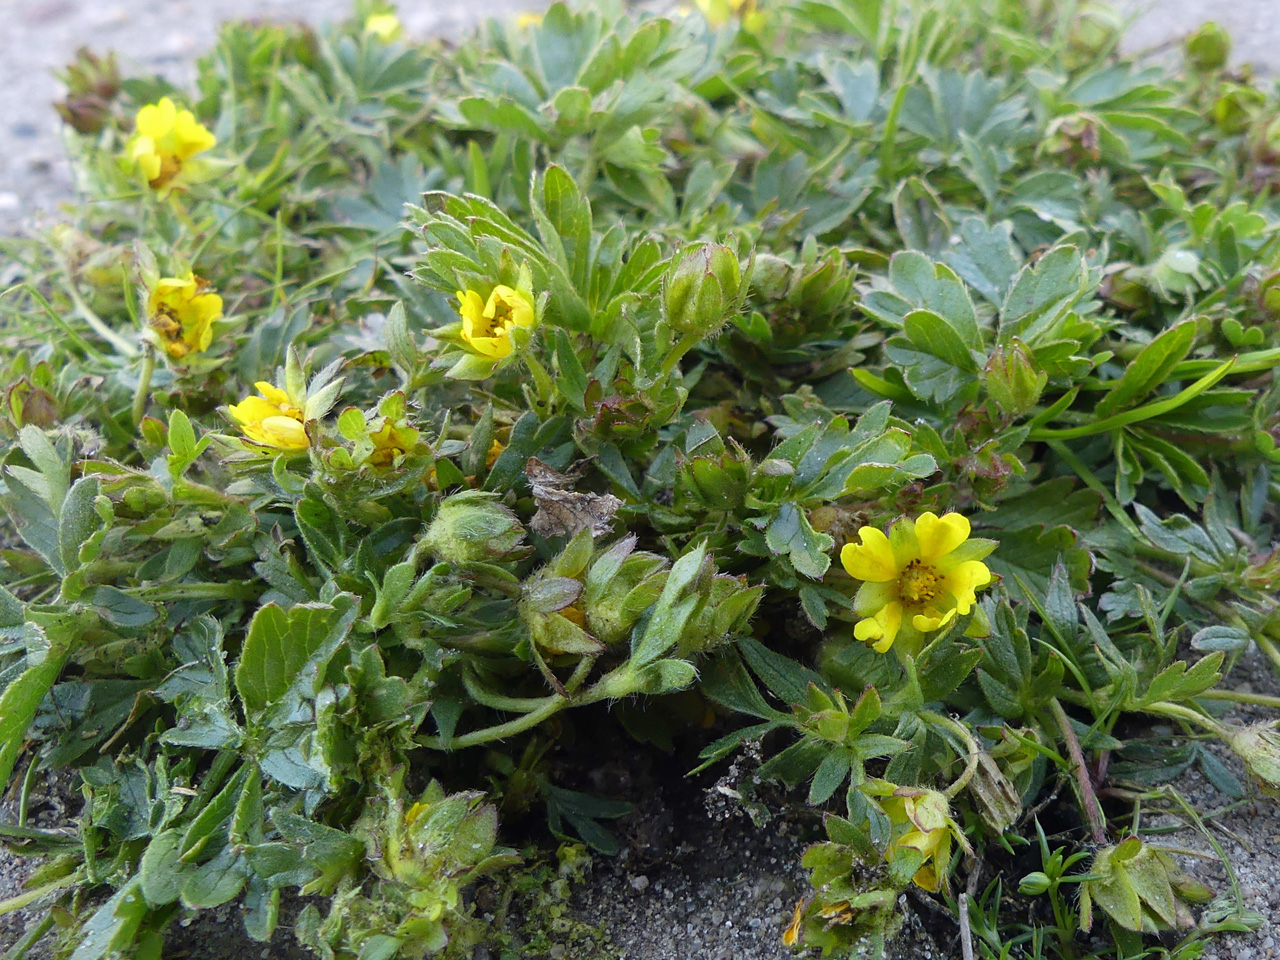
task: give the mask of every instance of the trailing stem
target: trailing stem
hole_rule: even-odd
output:
[[[1049,702],[1060,727],[1069,755],[1073,763],[1075,778],[1086,818],[1093,841],[1100,845],[1106,842],[1105,818],[1091,780],[1080,743],[1068,715],[1057,698],[1052,698]]]

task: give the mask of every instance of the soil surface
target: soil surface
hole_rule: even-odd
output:
[[[711,783],[674,791],[652,790],[636,816],[657,850],[631,843],[615,858],[598,858],[588,881],[575,887],[563,924],[550,926],[544,956],[574,958],[592,953],[632,960],[782,960],[795,955],[780,943],[780,935],[806,885],[798,858],[814,834],[814,817],[779,817],[758,829]],[[74,184],[62,149],[60,123],[50,104],[61,94],[53,72],[66,64],[79,46],[118,51],[127,72],[159,72],[180,83],[190,81],[195,57],[210,44],[220,21],[241,17],[302,19],[315,23],[349,15],[348,0],[0,0],[0,235],[56,218],[59,204],[74,200]],[[1276,956],[1280,925],[1280,806],[1264,800],[1242,804],[1211,820],[1209,828],[1229,855],[1246,904],[1262,916],[1259,930],[1209,942],[1206,960],[1262,960]],[[1262,73],[1280,69],[1280,13],[1275,0],[1238,0],[1226,5],[1206,0],[1126,0],[1120,6],[1138,15],[1125,46],[1133,51],[1166,48],[1205,19],[1217,19],[1236,36],[1234,62],[1253,62]],[[284,929],[269,947],[244,939],[235,909],[221,909],[179,923],[165,956],[174,960],[300,960],[306,956]],[[401,18],[412,35],[458,31],[479,19],[542,6],[541,0],[407,0],[400,4]],[[914,914],[898,950],[914,960],[956,955],[956,936],[935,914],[923,925],[942,932],[934,943]],[[74,783],[55,783],[32,805],[32,823],[50,829],[69,825],[77,809]],[[33,862],[0,845],[0,901],[19,893]],[[1225,807],[1229,802],[1196,772],[1175,784],[1199,810]],[[39,910],[0,917],[0,952],[17,944],[26,923],[40,920]],[[1186,858],[1184,865],[1222,893],[1230,888],[1223,870],[1212,859]],[[1278,693],[1280,686],[1260,659],[1245,663],[1255,692]],[[1170,845],[1211,852],[1205,838],[1186,831],[1169,837]],[[1240,713],[1235,720],[1264,719],[1263,715]],[[29,957],[48,957],[47,944]],[[1238,763],[1223,759],[1243,779]],[[474,960],[492,960],[484,949]]]

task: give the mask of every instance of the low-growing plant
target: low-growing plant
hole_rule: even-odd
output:
[[[69,140],[84,195],[64,223],[34,239],[5,241],[0,497],[9,518],[0,563],[0,779],[13,803],[0,835],[20,851],[53,855],[1,909],[48,907],[18,952],[56,925],[73,960],[159,955],[167,927],[192,912],[237,902],[249,937],[273,940],[285,892],[307,897],[293,932],[322,958],[452,957],[520,934],[476,919],[476,881],[527,890],[547,851],[616,850],[609,824],[629,808],[547,761],[575,749],[575,716],[599,723],[644,701],[652,738],[701,751],[702,770],[755,743],[763,760],[750,783],[778,782],[823,814],[825,837],[803,855],[813,883],[782,940],[839,955],[884,946],[901,924],[905,890],[941,903],[983,957],[1082,957],[1104,930],[1132,957],[1154,936],[1172,956],[1196,957],[1207,934],[1256,927],[1237,890],[1208,891],[1144,825],[1165,813],[1213,838],[1169,781],[1194,764],[1229,799],[1280,790],[1278,720],[1241,725],[1226,714],[1236,701],[1274,710],[1280,699],[1232,687],[1257,661],[1280,670],[1275,464],[1280,461],[1280,212],[1271,196],[1280,157],[1274,94],[1226,67],[1227,37],[1211,25],[1189,39],[1181,72],[1118,56],[1119,21],[1097,3],[945,0],[711,0],[672,15],[635,14],[610,3],[491,23],[458,45],[409,40],[385,4],[360,3],[352,20],[321,32],[296,24],[228,24],[187,91],[86,53],[67,71]],[[76,770],[86,804],[70,835],[29,823],[30,792],[44,770]],[[1243,785],[1205,741],[1237,754],[1252,780]]]

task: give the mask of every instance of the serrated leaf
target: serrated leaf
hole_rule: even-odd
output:
[[[358,612],[358,604],[350,594],[340,594],[332,604],[311,603],[295,605],[287,611],[273,603],[259,608],[250,624],[240,660],[235,671],[236,687],[248,711],[253,714],[260,713],[285,695],[292,685],[311,676],[313,694],[314,684],[319,681],[323,666],[347,635]]]

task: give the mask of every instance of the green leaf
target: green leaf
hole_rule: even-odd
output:
[[[835,748],[821,762],[814,774],[808,798],[809,803],[816,806],[825,803],[835,792],[849,775],[854,759],[851,751],[841,748]]]
[[[111,958],[135,955],[133,946],[148,912],[147,902],[141,892],[139,879],[135,878],[124,885],[85,922],[79,933],[79,943],[70,960],[107,960]]]
[[[738,639],[738,647],[745,661],[770,691],[788,705],[808,703],[809,685],[814,683],[819,689],[829,692],[831,687],[823,678],[813,671],[765,646],[753,637],[744,636]]]
[[[67,658],[67,648],[60,644],[47,650],[41,660],[29,664],[23,672],[5,687],[0,697],[0,789],[7,787],[12,770],[23,745],[27,731],[41,702],[56,681]]]
[[[250,874],[249,867],[244,856],[227,846],[212,860],[191,872],[182,886],[181,899],[186,906],[193,909],[205,909],[219,906],[235,898],[243,888]]]
[[[944,360],[954,366],[970,372],[977,371],[977,364],[959,331],[940,315],[928,310],[915,310],[905,316],[903,324],[906,335],[919,350]],[[974,342],[973,347],[981,345]]]
[[[789,716],[769,706],[748,673],[737,651],[730,649],[714,659],[703,671],[700,687],[702,693],[714,701],[735,711],[764,719],[790,720]]]
[[[308,685],[313,695],[322,677],[323,667],[346,637],[359,610],[359,605],[351,594],[340,594],[332,604],[311,603],[295,605],[287,611],[273,603],[259,608],[250,624],[240,660],[235,671],[236,687],[249,713],[258,714],[283,697],[294,684],[301,682]]]
[[[80,548],[103,524],[102,518],[95,509],[94,502],[100,491],[98,479],[90,477],[82,477],[75,482],[62,503],[58,518],[58,531],[59,553],[64,571],[72,572],[81,566],[79,554]]]
[[[1139,710],[1142,706],[1162,701],[1178,702],[1190,699],[1213,687],[1221,677],[1220,669],[1226,653],[1219,651],[1204,657],[1189,669],[1185,661],[1176,661],[1151,680],[1144,694],[1135,705]]]
[[[192,869],[181,861],[182,830],[171,828],[160,832],[150,839],[140,861],[138,871],[142,893],[151,907],[161,907],[174,902],[179,898],[183,884]]]
[[[825,574],[831,563],[829,551],[833,549],[835,541],[828,535],[816,532],[812,527],[804,511],[795,502],[787,502],[781,505],[765,532],[766,544],[775,555],[786,555],[797,572],[812,579],[819,579]]]
[[[1000,311],[1000,341],[1006,344],[1016,336],[1033,345],[1037,334],[1048,327],[1060,315],[1081,299],[1084,293],[1086,273],[1079,249],[1068,245],[1053,248],[1034,264],[1029,264],[1020,271],[1006,297]]]
[[[967,217],[959,228],[960,244],[943,253],[943,260],[964,280],[990,302],[998,307],[1003,303],[1010,287],[1022,264],[1012,239],[1012,225],[1006,220],[989,227],[978,217]]]
[[[1129,366],[1120,381],[1096,403],[1095,414],[1100,418],[1109,416],[1143,400],[1169,377],[1174,367],[1189,355],[1196,336],[1196,322],[1187,321],[1164,331],[1142,350]]]

